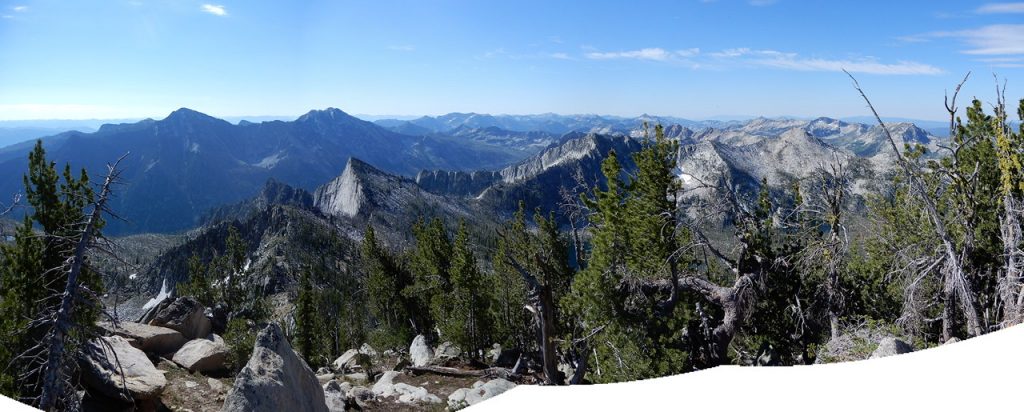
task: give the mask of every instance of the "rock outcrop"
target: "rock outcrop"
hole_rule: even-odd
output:
[[[131,322],[119,322],[116,326],[112,323],[101,321],[98,325],[112,334],[126,338],[132,345],[147,353],[162,355],[174,353],[186,343],[187,339],[178,331],[168,328]]]
[[[271,324],[262,330],[257,337],[252,355],[247,364],[237,376],[233,386],[227,396],[222,410],[226,412],[257,411],[328,411],[323,390],[309,366],[295,354],[280,328],[275,324]]]
[[[175,353],[172,359],[174,362],[192,372],[208,373],[218,371],[225,369],[225,365],[229,349],[222,339],[216,335],[212,335],[204,339],[195,339],[188,342]]]
[[[452,393],[448,398],[449,407],[453,409],[455,408],[473,405],[498,395],[515,387],[515,384],[507,380],[498,378],[487,382],[477,381],[472,388],[465,388],[459,389]]]
[[[165,307],[161,308],[149,322],[150,325],[164,327],[178,331],[188,340],[205,337],[210,334],[212,327],[210,320],[205,316],[205,307],[190,297],[179,297]]]
[[[417,335],[414,339],[410,346],[409,353],[413,366],[420,367],[429,365],[432,361],[434,357],[434,352],[427,342],[425,335]]]
[[[143,351],[133,346],[127,339],[120,336],[111,336],[92,341],[84,347],[85,355],[82,362],[83,380],[87,386],[109,397],[126,401],[134,400],[143,401],[156,399],[168,384],[163,372],[157,369]]]
[[[878,346],[870,356],[871,359],[879,358],[913,352],[913,347],[907,343],[899,339],[892,337],[886,337],[881,340]]]

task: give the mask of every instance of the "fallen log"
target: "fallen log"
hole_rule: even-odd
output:
[[[412,366],[408,366],[404,369],[414,374],[431,373],[445,376],[460,377],[478,377],[499,378],[508,379],[514,376],[509,369],[505,368],[495,367],[484,369],[469,370],[450,367],[436,366],[429,365],[420,367]]]

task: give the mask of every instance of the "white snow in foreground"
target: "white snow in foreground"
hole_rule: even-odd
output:
[[[171,293],[167,288],[166,277],[163,281],[160,293],[155,297],[149,300],[142,308],[143,310],[147,310],[157,305],[169,297],[170,297]]]

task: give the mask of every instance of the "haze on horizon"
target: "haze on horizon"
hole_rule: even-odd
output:
[[[823,3],[786,0],[710,0],[569,4],[535,1],[483,4],[467,1],[412,2],[312,1],[302,4],[254,4],[250,2],[161,1],[61,2],[53,0],[0,0],[0,120],[161,118],[182,106],[218,117],[297,116],[309,110],[336,107],[354,114],[419,116],[459,112],[499,114],[580,113],[626,116],[648,114],[696,119],[755,116],[851,117],[869,114],[841,68],[856,74],[883,116],[937,120],[944,117],[943,96],[970,70],[973,74],[961,96],[994,101],[994,73],[1008,81],[1007,97],[1014,101],[1024,90],[1024,4],[960,1]]]

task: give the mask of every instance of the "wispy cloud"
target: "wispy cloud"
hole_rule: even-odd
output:
[[[1019,13],[1024,13],[1024,2],[1017,2],[1013,3],[991,3],[985,4],[976,9],[976,13],[983,14],[996,14]]]
[[[220,5],[206,4],[202,4],[201,7],[201,11],[214,15],[219,16],[227,16],[228,14],[225,6]]]
[[[931,65],[908,61],[902,61],[895,63],[882,63],[868,59],[862,60],[836,60],[812,58],[778,57],[775,58],[756,60],[756,64],[772,67],[802,71],[823,71],[838,72],[844,69],[853,73],[860,73],[884,75],[934,75],[943,73],[942,69]]]
[[[568,60],[573,59],[566,53],[559,52],[555,53],[551,53],[547,56],[556,59],[564,60]]]
[[[11,8],[13,11],[18,12],[25,12],[29,10],[28,6],[20,5],[19,6],[15,6]]]
[[[397,51],[410,52],[415,51],[415,46],[411,45],[391,45],[393,46],[388,46],[388,49],[393,51]]]
[[[670,51],[660,48],[643,48],[643,49],[624,51],[606,52],[600,52],[596,51],[585,53],[584,56],[589,59],[598,60],[628,59],[643,60],[664,61],[681,57],[691,57],[699,54],[699,49],[695,48],[675,51]]]
[[[1024,24],[995,24],[967,30],[934,32],[900,37],[899,40],[906,42],[925,42],[940,38],[950,38],[959,40],[970,47],[960,52],[971,55],[1017,55],[1024,54]]]
[[[845,70],[856,73],[887,75],[932,75],[944,73],[942,69],[931,65],[908,61],[902,61],[894,63],[883,63],[873,59],[834,59],[801,57],[798,53],[784,52],[773,50],[757,50],[746,48],[734,48],[708,54],[719,60],[719,64],[736,64],[767,67],[798,71],[816,71],[837,72]]]

